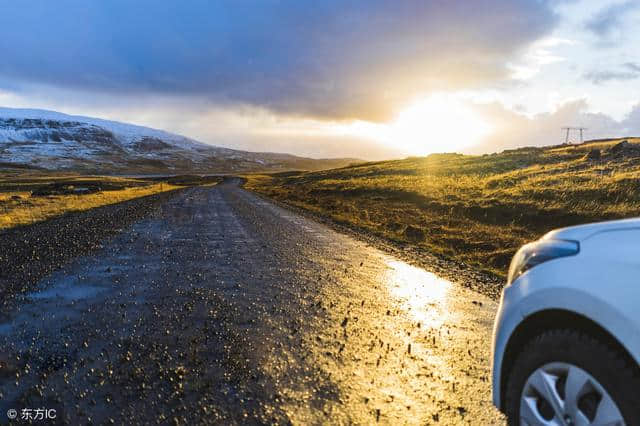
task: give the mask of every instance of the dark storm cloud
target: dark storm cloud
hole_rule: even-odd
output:
[[[622,18],[624,17],[626,13],[639,6],[638,5],[635,0],[631,0],[626,2],[614,4],[602,9],[586,22],[586,28],[599,36],[604,37],[608,36],[612,31],[620,27]]]
[[[378,119],[387,116],[392,108],[418,91],[473,87],[503,78],[506,74],[505,62],[521,48],[551,29],[555,19],[547,3],[541,0],[433,1],[327,1],[315,2],[263,0],[203,1],[178,2],[153,0],[95,2],[83,0],[28,0],[18,1],[0,0],[0,82],[50,85],[58,88],[127,94],[148,93],[199,97],[217,104],[250,104],[280,112],[321,117]]]

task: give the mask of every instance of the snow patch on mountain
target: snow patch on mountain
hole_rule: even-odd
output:
[[[129,145],[145,137],[152,137],[168,141],[174,145],[188,149],[193,149],[204,148],[209,149],[213,147],[225,151],[233,151],[233,150],[211,146],[198,141],[164,131],[137,125],[90,117],[70,115],[54,111],[35,109],[17,109],[4,107],[0,107],[0,119],[7,119],[25,120],[23,119],[54,121],[70,123],[81,123],[85,125],[91,125],[108,130],[117,135],[124,145]],[[0,141],[6,137],[11,137],[11,129],[4,129],[0,126]],[[14,136],[20,137],[20,132],[13,131]]]
[[[70,169],[93,173],[125,172],[230,172],[259,170],[310,169],[326,168],[325,164],[336,167],[346,165],[348,160],[314,160],[285,154],[245,152],[208,145],[189,138],[164,131],[141,126],[96,118],[70,115],[53,111],[33,109],[17,109],[0,107],[0,165],[16,165],[53,170]]]

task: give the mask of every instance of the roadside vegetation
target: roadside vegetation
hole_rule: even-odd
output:
[[[435,154],[420,158],[368,163],[319,172],[295,172],[248,176],[247,188],[286,203],[329,218],[336,222],[389,240],[399,245],[409,245],[477,267],[485,272],[504,278],[510,259],[519,246],[540,236],[554,228],[608,219],[640,216],[640,139],[631,138],[588,142],[583,144],[512,150],[490,155],[472,156],[457,154]]]
[[[140,179],[97,176],[40,176],[22,177],[14,175],[0,176],[0,230],[41,221],[70,212],[91,209],[97,207],[121,202],[162,192],[174,190],[185,186],[217,183],[221,178],[214,176],[205,177],[197,176],[179,176],[167,178],[150,178]]]

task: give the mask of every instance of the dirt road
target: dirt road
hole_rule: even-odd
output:
[[[218,186],[187,189],[161,206],[161,214],[137,222],[107,242],[93,255],[81,257],[40,281],[35,290],[19,297],[0,323],[0,419],[12,408],[17,410],[19,423],[23,408],[56,408],[57,419],[72,423],[168,423],[421,424],[501,424],[504,420],[490,404],[489,355],[491,326],[496,305],[492,300],[390,256],[359,241],[265,201],[229,181]]]

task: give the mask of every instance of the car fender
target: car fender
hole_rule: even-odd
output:
[[[515,330],[531,316],[545,311],[560,310],[583,316],[596,324],[612,336],[630,355],[640,365],[640,331],[634,321],[617,306],[598,296],[575,287],[560,287],[556,286],[536,289],[531,292],[526,279],[505,289],[501,302],[501,308],[494,328],[492,360],[493,400],[495,406],[500,407],[501,403],[500,387],[502,368],[505,353]],[[558,327],[571,327],[571,324],[558,324]],[[510,306],[510,300],[518,300],[517,304]],[[508,293],[525,293],[517,295]]]

